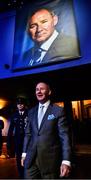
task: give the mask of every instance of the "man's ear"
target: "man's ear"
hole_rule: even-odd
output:
[[[49,90],[49,95],[51,95],[51,90]]]
[[[54,22],[54,26],[56,26],[58,22],[58,16],[56,15],[53,16]]]

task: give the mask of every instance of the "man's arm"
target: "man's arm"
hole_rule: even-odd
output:
[[[67,121],[65,117],[64,109],[61,109],[61,113],[59,118],[58,125],[59,135],[62,148],[62,163],[60,167],[60,176],[65,176],[66,178],[69,174],[71,169],[71,143],[69,133],[69,127]]]

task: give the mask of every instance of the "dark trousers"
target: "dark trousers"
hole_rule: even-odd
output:
[[[53,172],[54,173],[42,173],[40,169],[39,163],[37,158],[36,158],[30,168],[28,169],[25,168],[24,171],[24,178],[27,179],[59,179],[59,178],[58,174]]]
[[[21,166],[21,155],[16,155],[17,168],[18,170],[19,178],[22,179],[24,178],[24,168],[25,167]]]

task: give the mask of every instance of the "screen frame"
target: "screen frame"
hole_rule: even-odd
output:
[[[53,61],[48,61],[43,63],[32,65],[34,66],[26,66],[22,65],[22,57],[23,53],[27,50],[25,49],[30,48],[31,49],[33,45],[33,41],[32,40],[27,32],[27,21],[30,14],[29,15],[30,7],[31,3],[28,3],[22,10],[18,10],[16,13],[15,33],[14,42],[13,58],[12,65],[12,70],[15,71],[19,71],[36,68],[50,66],[51,69],[51,65],[57,65],[55,64],[65,63],[69,61],[75,60],[79,60],[79,59],[81,56],[80,48],[80,44],[78,35],[76,21],[74,9],[74,1],[72,0],[67,3],[69,1],[59,0],[60,1],[56,1],[60,4],[61,1],[63,8],[62,13],[65,9],[65,13],[61,14],[62,16],[62,17],[58,19],[61,19],[59,22],[57,29],[58,28],[62,29],[62,25],[63,25],[60,21],[62,21],[62,23],[65,18],[69,18],[68,19],[64,21],[66,22],[64,24],[65,29],[60,31],[64,31],[66,34],[67,35],[72,35],[76,40],[78,48],[78,52],[77,56],[69,57],[65,58],[65,59],[60,58]],[[47,7],[48,5],[53,6],[54,10],[57,11],[58,5],[54,4],[52,4],[52,1],[48,1]],[[45,4],[45,0],[42,5],[42,0],[41,2],[39,0],[40,4],[37,4],[38,7],[41,4],[41,7],[46,7]],[[69,31],[70,23],[70,17],[71,19],[71,23],[72,21],[73,25],[72,24],[70,29]],[[69,11],[70,13],[69,17],[67,17],[67,14]],[[32,4],[32,9],[34,6],[34,4]],[[67,10],[67,5],[69,5],[68,9]],[[59,14],[59,18],[60,16],[60,12],[58,12]],[[22,18],[22,14],[24,14],[23,18]],[[28,44],[30,44],[30,45],[28,48]],[[68,23],[68,28],[67,25],[67,21]],[[23,13],[26,12],[27,12],[28,13]],[[23,19],[22,22],[21,19],[22,19]],[[65,7],[64,5],[65,2]],[[63,19],[61,18],[64,17]],[[26,11],[25,10],[26,8]],[[20,22],[19,20],[20,19]],[[29,43],[26,43],[27,42]]]

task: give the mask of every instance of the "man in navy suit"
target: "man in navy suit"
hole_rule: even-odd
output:
[[[21,163],[24,165],[25,178],[32,179],[36,179],[40,178],[47,179],[56,179],[60,177],[68,177],[71,167],[71,145],[69,135],[69,130],[66,118],[65,117],[64,108],[51,103],[50,100],[51,90],[48,84],[44,82],[41,82],[36,85],[36,96],[39,103],[38,105],[32,108],[29,112],[28,118],[29,122],[27,128],[26,127],[26,132],[24,140],[24,146],[23,150]],[[42,113],[40,117],[40,112],[43,105],[43,115]]]
[[[40,9],[38,9],[32,13],[28,20],[28,32],[30,36],[34,43],[34,44],[33,48],[30,49],[24,53],[22,58],[21,59],[20,66],[23,67],[29,67],[41,64],[48,63],[52,63],[56,61],[61,61],[65,60],[79,57],[79,48],[78,43],[76,38],[69,35],[67,35],[61,32],[60,34],[56,29],[56,26],[58,22],[58,16],[52,11],[48,9],[44,8]]]

